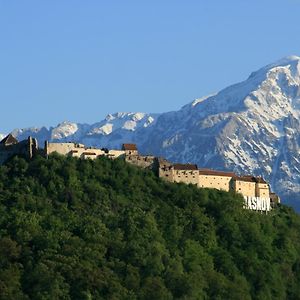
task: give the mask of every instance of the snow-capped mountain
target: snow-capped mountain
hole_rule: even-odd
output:
[[[179,111],[161,115],[143,147],[149,151],[167,157],[172,160],[195,162],[204,167],[233,170],[238,173],[261,174],[271,183],[273,189],[285,198],[290,197],[297,197],[300,201],[300,159],[299,155],[300,133],[299,115],[300,111],[300,57],[291,56],[265,67],[251,74],[247,80],[229,87],[212,96],[199,99],[185,106]]]
[[[124,141],[132,141],[137,139],[135,138],[137,131],[146,130],[155,125],[157,118],[160,114],[134,113],[130,113],[121,112],[107,115],[105,119],[97,123],[91,125],[75,123],[65,121],[59,124],[55,127],[51,127],[48,129],[45,127],[40,128],[32,127],[34,128],[18,129],[15,130],[11,133],[20,140],[27,138],[30,135],[38,139],[40,145],[42,145],[45,140],[54,141],[74,141],[83,143],[88,146],[95,146],[100,147],[104,146],[112,148],[115,147],[119,148]]]
[[[102,121],[93,125],[79,124],[65,122],[54,128],[36,128],[24,130],[16,130],[12,133],[20,139],[32,135],[40,140],[72,140],[95,146],[120,147],[122,142],[133,142],[137,143],[142,152],[166,157],[172,161],[197,163],[201,167],[232,170],[238,173],[263,175],[271,184],[272,188],[284,199],[291,200],[294,206],[300,208],[300,159],[299,155],[300,135],[300,58],[296,56],[291,56],[269,65],[251,74],[247,80],[224,89],[218,93],[210,96],[198,99],[183,107],[178,111],[159,114],[129,113],[120,113],[109,115]]]

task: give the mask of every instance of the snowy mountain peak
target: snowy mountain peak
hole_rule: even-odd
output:
[[[294,77],[299,77],[300,71],[300,58],[299,56],[291,55],[293,56],[288,56],[281,59],[273,63],[269,64],[255,72],[254,72],[250,75],[249,79],[252,78],[257,77],[262,79],[268,74],[274,71],[282,69],[283,71],[283,68],[287,70],[289,69],[291,73]]]
[[[200,118],[208,114],[212,115],[219,114],[226,114],[229,112],[240,112],[248,110],[255,114],[262,114],[272,119],[277,119],[290,114],[296,116],[299,114],[294,109],[300,107],[300,57],[294,56],[288,56],[272,64],[266,66],[251,74],[247,80],[228,87],[222,90],[218,93],[207,97],[203,97],[195,100],[181,109],[187,114],[196,113]]]
[[[62,139],[73,135],[77,132],[78,128],[78,126],[76,123],[72,123],[67,121],[63,121],[65,122],[60,123],[57,127],[53,129],[51,135],[51,139]]]
[[[274,68],[280,67],[297,68],[299,64],[300,60],[300,58],[299,56],[291,55],[293,56],[288,56],[284,57],[273,63],[269,64],[262,68],[257,72],[264,72],[270,70]]]
[[[133,113],[123,112],[119,112],[112,114],[108,114],[105,119],[105,120],[110,121],[117,119],[120,119],[125,118],[132,114]]]
[[[295,55],[291,55],[289,56],[283,57],[283,58],[274,63],[269,65],[270,66],[284,66],[292,64],[296,62],[297,63],[300,61],[300,57]]]
[[[239,174],[253,174],[262,176],[271,183],[272,188],[285,200],[295,194],[295,199],[300,198],[300,161],[299,157],[300,147],[300,56],[289,56],[264,67],[251,74],[245,81],[232,85],[215,94],[197,99],[176,111],[159,114],[154,114],[127,112],[121,112],[107,115],[105,119],[92,125],[85,125],[68,122],[64,122],[53,128],[36,128],[16,130],[12,133],[20,140],[26,138],[30,135],[37,138],[41,143],[45,140],[76,141],[91,146],[114,148],[120,148],[123,142],[130,142],[137,143],[141,152],[164,157],[175,162],[188,162],[197,163],[200,167],[234,171]]]

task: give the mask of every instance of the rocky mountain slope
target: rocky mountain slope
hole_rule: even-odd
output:
[[[288,202],[292,200],[293,206],[300,208],[300,160],[299,155],[300,133],[300,58],[296,56],[291,56],[269,65],[251,74],[247,80],[229,87],[214,95],[195,100],[178,111],[165,113],[159,115],[139,113],[119,113],[107,116],[105,120],[92,125],[80,124],[65,122],[54,128],[38,128],[22,130],[16,130],[12,133],[19,138],[27,137],[29,134],[35,136],[41,141],[45,139],[56,140],[72,140],[95,146],[119,147],[122,142],[131,141],[136,142],[142,151],[165,157],[173,161],[184,162],[194,162],[203,167],[233,170],[238,173],[242,173],[262,175],[271,183],[273,189]]]
[[[230,169],[239,173],[262,174],[271,184],[273,189],[285,198],[300,198],[300,165],[299,154],[300,132],[299,114],[300,102],[300,58],[292,56],[281,60],[276,63],[267,66],[254,73],[245,81],[229,87],[215,95],[197,100],[176,112],[161,115],[143,147],[149,151],[163,155],[173,160],[197,162],[200,166],[222,169]]]

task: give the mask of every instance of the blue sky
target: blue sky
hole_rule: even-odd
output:
[[[82,0],[20,1],[0,0],[0,132],[8,132],[14,128],[45,125],[50,126],[66,120],[85,123],[91,123],[101,120],[109,113],[120,111],[164,112],[178,109],[194,99],[217,91],[229,85],[246,79],[251,72],[284,56],[293,54],[300,55],[300,0],[257,0],[179,1],[175,0],[127,1]]]

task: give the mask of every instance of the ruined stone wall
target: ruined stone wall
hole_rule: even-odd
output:
[[[158,177],[168,181],[170,182],[174,182],[174,169],[171,163],[165,159],[161,158],[156,158],[154,161],[154,169]]]
[[[131,155],[126,155],[125,157],[125,161],[132,164],[142,168],[148,168],[153,169],[154,165],[155,157],[153,156],[132,155]]]
[[[117,158],[125,156],[125,151],[123,150],[109,150],[108,154],[107,156],[114,159],[115,158]]]
[[[37,140],[30,137],[26,140],[24,140],[15,144],[4,146],[6,145],[0,145],[0,164],[2,164],[7,160],[13,156],[16,155],[20,155],[24,156],[28,158],[32,158],[33,156],[37,154],[38,150]]]
[[[74,150],[71,152],[71,156],[73,157],[77,157],[85,159],[87,158],[94,159],[100,156],[102,156],[106,155],[105,151],[101,150],[102,149],[86,148],[76,148],[76,150]]]
[[[69,154],[72,150],[75,150],[82,149],[82,147],[79,147],[77,144],[73,143],[52,143],[46,142],[45,145],[45,155],[48,155],[52,153],[56,152],[60,154],[65,155]]]
[[[27,143],[28,141],[27,148],[29,158],[31,158],[38,153],[38,144],[37,139],[30,137],[28,137]]]
[[[137,156],[139,154],[138,151],[139,150],[122,150],[124,151],[126,156]]]
[[[158,171],[158,175],[160,179],[161,178],[170,182],[174,182],[174,171],[172,167],[160,167]]]
[[[69,155],[73,157],[83,158],[84,159],[88,158],[90,159],[94,159],[100,156],[106,156],[110,158],[117,158],[123,155],[125,155],[125,151],[121,150],[112,150],[93,148],[88,148],[83,145],[84,144],[68,143],[52,143],[46,142],[45,145],[45,154],[48,155],[55,152],[62,155]]]

